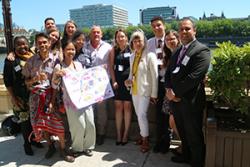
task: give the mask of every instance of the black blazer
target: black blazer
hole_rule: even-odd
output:
[[[172,56],[170,59],[170,63],[165,77],[166,79],[166,88],[172,88],[176,96],[183,100],[187,100],[195,106],[199,108],[197,105],[199,104],[200,107],[203,107],[205,102],[205,94],[203,81],[209,67],[211,57],[209,48],[199,42],[196,40],[190,44],[185,54],[177,66],[177,60],[182,47],[181,45]],[[204,103],[199,103],[202,101]]]

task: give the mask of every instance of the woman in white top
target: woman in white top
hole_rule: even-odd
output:
[[[149,144],[148,140],[149,132],[148,124],[147,113],[149,102],[156,103],[157,94],[158,88],[158,71],[157,58],[155,54],[156,53],[148,52],[146,48],[147,44],[147,41],[142,30],[138,31],[137,29],[131,36],[130,43],[130,47],[133,52],[130,59],[130,72],[128,80],[125,81],[125,85],[129,88],[131,88],[132,99],[137,116],[140,129],[140,133],[141,137],[137,144],[141,145],[140,149],[142,153],[149,151]]]
[[[70,41],[65,42],[67,43],[62,44],[63,54],[64,58],[62,63],[55,66],[54,73],[52,81],[54,89],[62,89],[63,96],[62,97],[68,120],[72,141],[72,151],[78,153],[82,153],[88,156],[92,156],[92,149],[94,149],[95,143],[95,139],[96,135],[95,130],[94,118],[92,106],[88,106],[82,109],[77,110],[70,100],[69,96],[62,81],[61,77],[67,74],[67,73],[78,72],[83,70],[82,64],[73,60],[76,50],[74,44]]]

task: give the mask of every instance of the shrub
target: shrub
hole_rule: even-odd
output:
[[[213,97],[216,102],[220,105],[226,106],[245,114],[249,113],[250,107],[249,94],[250,84],[250,43],[246,44],[242,47],[238,47],[230,42],[224,42],[216,45],[219,47],[213,51],[213,55],[211,63],[212,65],[212,69],[208,75],[209,79],[208,83],[213,93]]]

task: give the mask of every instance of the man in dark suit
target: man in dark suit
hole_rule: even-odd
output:
[[[205,146],[203,133],[202,128],[203,113],[205,105],[205,93],[203,80],[206,74],[209,67],[211,58],[210,54],[210,50],[204,45],[198,42],[195,37],[196,33],[196,28],[194,22],[188,18],[184,18],[179,25],[179,36],[181,41],[183,45],[175,52],[171,58],[169,67],[166,73],[166,94],[167,98],[171,101],[171,106],[182,143],[182,154],[177,156],[172,157],[171,160],[178,163],[190,163],[194,167],[200,167],[204,166],[205,156]]]

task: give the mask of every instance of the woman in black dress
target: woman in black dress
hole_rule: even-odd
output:
[[[131,109],[132,105],[131,100],[131,96],[129,90],[128,91],[123,82],[128,78],[129,74],[129,66],[130,68],[129,60],[131,53],[128,43],[128,38],[124,30],[120,29],[118,29],[115,33],[115,43],[111,51],[110,56],[110,73],[112,81],[112,85],[115,93],[115,117],[116,121],[117,137],[116,145],[123,145],[127,144],[128,140],[128,134],[130,126],[131,120]],[[122,124],[124,118],[124,129],[122,132]]]

